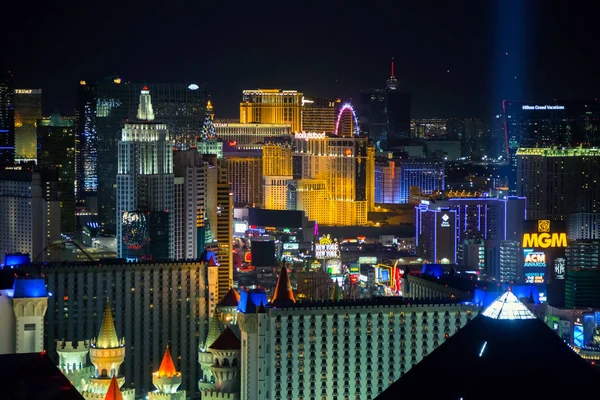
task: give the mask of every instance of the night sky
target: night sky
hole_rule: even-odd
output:
[[[600,69],[596,61],[598,50],[598,31],[596,20],[600,7],[592,1],[492,0],[454,1],[397,1],[335,2],[247,1],[236,7],[237,2],[219,1],[80,1],[58,0],[46,5],[13,1],[6,13],[10,27],[3,27],[1,68],[11,70],[20,88],[43,88],[45,114],[58,107],[63,114],[70,114],[75,104],[75,89],[80,79],[92,80],[109,75],[118,75],[131,82],[166,82],[205,83],[213,101],[217,117],[238,117],[242,89],[275,87],[298,90],[310,95],[356,100],[360,90],[382,87],[390,74],[389,60],[393,56],[396,60],[396,73],[402,88],[413,95],[413,115],[417,117],[483,117],[498,110],[502,98],[541,101],[552,99],[592,98],[600,96]]]

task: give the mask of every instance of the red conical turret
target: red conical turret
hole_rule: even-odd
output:
[[[104,399],[105,400],[123,400],[123,397],[119,387],[119,385],[117,381],[116,376],[113,375],[113,376],[110,383],[109,388]]]
[[[278,306],[284,306],[293,304],[296,302],[294,297],[293,292],[287,271],[287,267],[283,266],[277,282],[277,283],[272,300],[272,304],[277,307]]]

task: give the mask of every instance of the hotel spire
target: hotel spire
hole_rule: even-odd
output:
[[[105,307],[103,319],[101,324],[100,331],[98,335],[96,347],[105,349],[112,348],[116,348],[120,346],[113,319],[112,312],[109,301],[107,300]]]
[[[141,91],[140,97],[139,98],[139,102],[137,114],[137,119],[145,121],[153,121],[155,117],[152,106],[150,93],[148,87],[144,86]]]

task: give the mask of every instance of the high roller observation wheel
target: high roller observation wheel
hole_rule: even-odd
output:
[[[339,127],[343,113],[348,110],[351,112],[353,117],[356,128],[356,136],[360,136],[360,130],[358,122],[357,116],[353,107],[350,103],[345,103],[340,110],[337,117],[335,129],[334,134],[339,137]]]

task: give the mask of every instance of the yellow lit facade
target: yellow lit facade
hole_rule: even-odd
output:
[[[295,182],[295,193],[290,194],[288,209],[305,210],[308,218],[317,220],[320,224],[329,225],[351,226],[367,224],[367,213],[374,201],[374,147],[368,143],[367,138],[308,135],[304,134],[296,136],[294,143],[295,154],[301,165],[301,179]],[[317,210],[316,201],[322,198],[322,184],[316,184],[320,181],[324,183],[325,189],[325,195],[321,205],[321,210]],[[310,189],[315,192],[309,194]]]
[[[302,130],[308,132],[321,132],[334,133],[336,122],[341,103],[340,99],[333,100],[318,98],[308,98],[304,97],[302,103]]]
[[[264,144],[262,150],[262,171],[263,175],[268,176],[272,175],[277,176],[292,176],[292,151],[291,146],[275,144]]]
[[[329,200],[327,188],[327,181],[324,179],[313,179],[307,178],[289,182],[288,189],[291,185],[293,191],[292,195],[288,197],[288,209],[303,210],[307,218],[312,221],[324,222],[328,220],[329,206]],[[289,199],[291,198],[294,204],[290,204]]]
[[[303,94],[294,90],[269,89],[243,90],[243,99],[240,105],[240,123],[282,124],[291,125],[291,132],[299,132],[302,128],[302,102]]]
[[[215,251],[218,263],[217,280],[217,293],[216,298],[222,298],[233,284],[232,253],[233,227],[233,195],[230,184],[227,177],[227,164],[225,159],[218,159],[212,155],[207,158],[209,165],[207,175],[207,214],[212,235],[217,241],[217,247]]]
[[[287,210],[287,202],[288,182],[294,177],[290,176],[263,176],[263,201],[265,209],[274,210]]]

